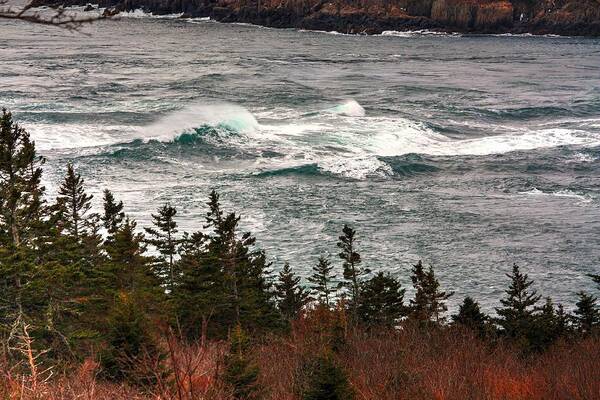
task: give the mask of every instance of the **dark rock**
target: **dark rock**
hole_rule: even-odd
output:
[[[156,14],[182,13],[187,17],[208,17],[223,22],[244,22],[280,28],[299,28],[330,31],[334,30],[346,33],[369,34],[380,33],[385,30],[404,30],[427,29],[471,33],[522,33],[600,36],[600,0],[370,0],[366,1],[348,0],[329,1],[325,0],[99,0],[100,7],[114,7],[126,11],[140,8]],[[85,5],[88,1],[78,0],[34,0],[36,5]]]

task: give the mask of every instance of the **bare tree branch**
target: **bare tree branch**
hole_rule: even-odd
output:
[[[24,5],[19,7],[8,3],[8,0],[0,0],[0,19],[5,19],[18,20],[26,22],[63,28],[72,31],[79,31],[85,25],[96,21],[111,18],[119,12],[113,9],[106,9],[102,14],[98,13],[91,16],[84,15],[80,12],[70,12],[62,6],[53,9],[45,10],[49,12],[44,12],[36,5],[35,0],[31,0]]]

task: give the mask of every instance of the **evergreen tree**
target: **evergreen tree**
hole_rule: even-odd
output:
[[[361,293],[361,300],[358,309],[358,313],[362,321],[369,326],[381,326],[394,327],[405,314],[405,307],[403,303],[403,297],[405,292],[398,280],[393,277],[388,273],[380,272],[362,284]]]
[[[147,239],[147,243],[153,245],[162,256],[155,266],[157,274],[166,281],[170,294],[174,293],[176,276],[174,258],[177,253],[177,247],[179,242],[176,236],[177,232],[177,224],[174,218],[178,211],[168,203],[158,209],[158,214],[152,214],[154,228],[145,228],[146,233],[151,237]]]
[[[310,287],[317,296],[319,303],[329,308],[331,307],[332,294],[335,294],[335,288],[332,281],[335,279],[336,275],[331,273],[333,269],[329,260],[325,257],[321,256],[318,261],[317,265],[313,266],[313,273],[307,280],[314,285]]]
[[[289,264],[286,262],[282,271],[280,271],[278,281],[275,285],[275,293],[279,310],[285,319],[289,321],[295,319],[300,313],[304,307],[310,300],[310,295],[300,284],[300,277],[296,276],[291,269]]]
[[[254,248],[256,240],[249,232],[238,234],[238,226],[240,218],[234,213],[224,214],[220,206],[218,194],[213,190],[208,201],[209,210],[206,217],[206,227],[212,230],[207,246],[207,262],[217,265],[222,274],[225,288],[223,295],[220,319],[224,325],[232,323],[239,324],[246,329],[257,329],[261,330],[278,325],[280,320],[274,302],[270,284],[267,279],[268,264],[264,252]]]
[[[107,263],[112,283],[110,285],[116,292],[156,292],[159,288],[159,283],[153,273],[150,263],[150,258],[144,255],[147,250],[143,234],[136,232],[137,223],[125,216],[124,221],[118,226],[112,235],[113,239],[108,243],[104,245],[109,258]]]
[[[145,386],[151,385],[154,381],[163,357],[158,346],[150,334],[150,326],[142,307],[137,304],[135,299],[125,293],[121,293],[118,298],[108,318],[108,324],[110,328],[106,335],[107,346],[103,351],[100,357],[104,375],[112,380],[125,381]],[[149,365],[154,371],[148,371]]]
[[[103,225],[107,232],[107,243],[112,241],[116,233],[119,229],[125,217],[123,210],[123,204],[122,200],[117,203],[111,191],[106,189],[103,194],[103,206],[104,212],[101,219],[102,219]]]
[[[451,316],[454,323],[468,328],[482,336],[485,332],[486,323],[488,318],[481,310],[479,304],[473,299],[467,295],[459,307],[459,311],[458,314]]]
[[[552,299],[548,297],[542,306],[536,309],[538,311],[534,316],[531,327],[528,333],[529,349],[535,351],[540,352],[545,350],[559,338],[567,332],[566,318],[562,306],[555,307]]]
[[[512,274],[507,274],[511,281],[509,287],[506,291],[506,297],[500,301],[503,307],[495,309],[498,315],[496,322],[500,325],[505,335],[511,338],[527,338],[530,331],[535,320],[535,307],[542,296],[537,295],[535,290],[529,290],[533,283],[526,274],[521,273],[519,267],[515,264],[512,270]]]
[[[12,120],[12,114],[3,109],[0,121],[0,243],[19,247],[22,242],[30,240],[36,235],[32,231],[43,217],[45,208],[43,198],[44,188],[41,184],[42,169],[45,159],[36,154],[35,144],[31,141],[28,133]]]
[[[447,309],[445,302],[448,298],[452,296],[454,292],[449,292],[441,291],[439,282],[435,276],[434,269],[430,266],[428,270],[424,268],[420,260],[418,263],[413,266],[411,278],[415,292],[415,297],[410,302],[410,316],[419,321],[430,321],[441,322],[445,319],[442,315]]]
[[[600,311],[597,304],[597,298],[585,292],[579,292],[578,295],[579,300],[576,304],[576,308],[574,312],[574,321],[579,332],[586,334],[592,332],[600,323]]]
[[[44,312],[47,307],[47,289],[51,288],[41,275],[46,275],[48,271],[42,264],[51,226],[47,222],[47,208],[43,197],[44,188],[41,184],[43,158],[37,155],[34,143],[27,132],[13,121],[11,113],[3,109],[0,119],[0,334],[31,324],[35,328],[44,325]]]
[[[210,237],[201,232],[191,234],[185,233],[181,241],[180,256],[177,267],[179,274],[177,278],[177,289],[173,296],[176,317],[182,334],[189,339],[197,339],[208,334],[218,336],[226,332],[231,324],[227,288],[225,284],[223,271],[219,268],[219,263],[215,262],[208,253],[207,249]]]
[[[248,356],[249,343],[248,339],[240,325],[237,325],[233,331],[230,340],[230,349],[229,353],[225,358],[225,366],[223,380],[233,388],[233,397],[238,400],[256,399],[260,397],[261,389],[257,382],[259,373],[258,367],[252,362]]]
[[[69,163],[67,166],[67,173],[63,182],[59,188],[57,199],[58,220],[62,229],[78,241],[83,236],[87,235],[92,224],[93,216],[88,216],[87,214],[91,208],[91,201],[93,197],[85,192],[84,181],[80,174],[76,174],[73,165]]]
[[[343,369],[338,366],[331,355],[325,355],[316,359],[311,369],[310,367],[307,386],[302,396],[302,400],[351,400],[355,398],[355,394]]]
[[[341,250],[339,256],[343,261],[343,276],[345,280],[344,284],[347,288],[350,295],[350,303],[355,317],[357,308],[360,301],[360,294],[361,284],[364,278],[370,273],[369,269],[361,267],[361,256],[356,250],[356,231],[344,224],[343,233],[339,238],[337,245]]]

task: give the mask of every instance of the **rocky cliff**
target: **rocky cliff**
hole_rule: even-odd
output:
[[[290,27],[351,33],[377,33],[387,30],[407,30],[424,29],[478,33],[523,33],[600,36],[600,0],[333,0],[329,1],[319,0],[99,0],[100,6],[115,7],[121,10],[143,9],[157,14],[182,13],[189,17],[207,17],[224,22],[244,22],[274,27]],[[85,4],[90,0],[58,0],[60,4]],[[56,0],[38,0],[40,4],[56,4]]]

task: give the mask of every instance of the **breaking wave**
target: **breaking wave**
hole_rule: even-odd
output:
[[[396,115],[370,116],[359,102],[351,99],[315,112],[307,113],[291,110],[259,110],[254,114],[242,106],[226,103],[196,104],[163,116],[153,123],[141,127],[105,126],[100,133],[87,125],[74,126],[64,125],[54,135],[43,134],[42,150],[61,148],[115,145],[119,147],[110,151],[121,156],[143,150],[138,143],[163,143],[159,151],[174,149],[208,155],[215,153],[255,158],[254,172],[265,175],[308,174],[325,174],[353,179],[365,179],[373,177],[405,176],[420,173],[436,173],[438,167],[417,159],[401,158],[407,155],[454,156],[480,156],[569,145],[588,146],[600,146],[600,134],[583,129],[555,128],[545,124],[520,129],[515,127],[487,136],[458,139],[446,136],[433,126]],[[33,133],[51,128],[48,124],[34,124]],[[593,161],[595,156],[582,157],[581,161]],[[479,131],[486,129],[478,126]]]

